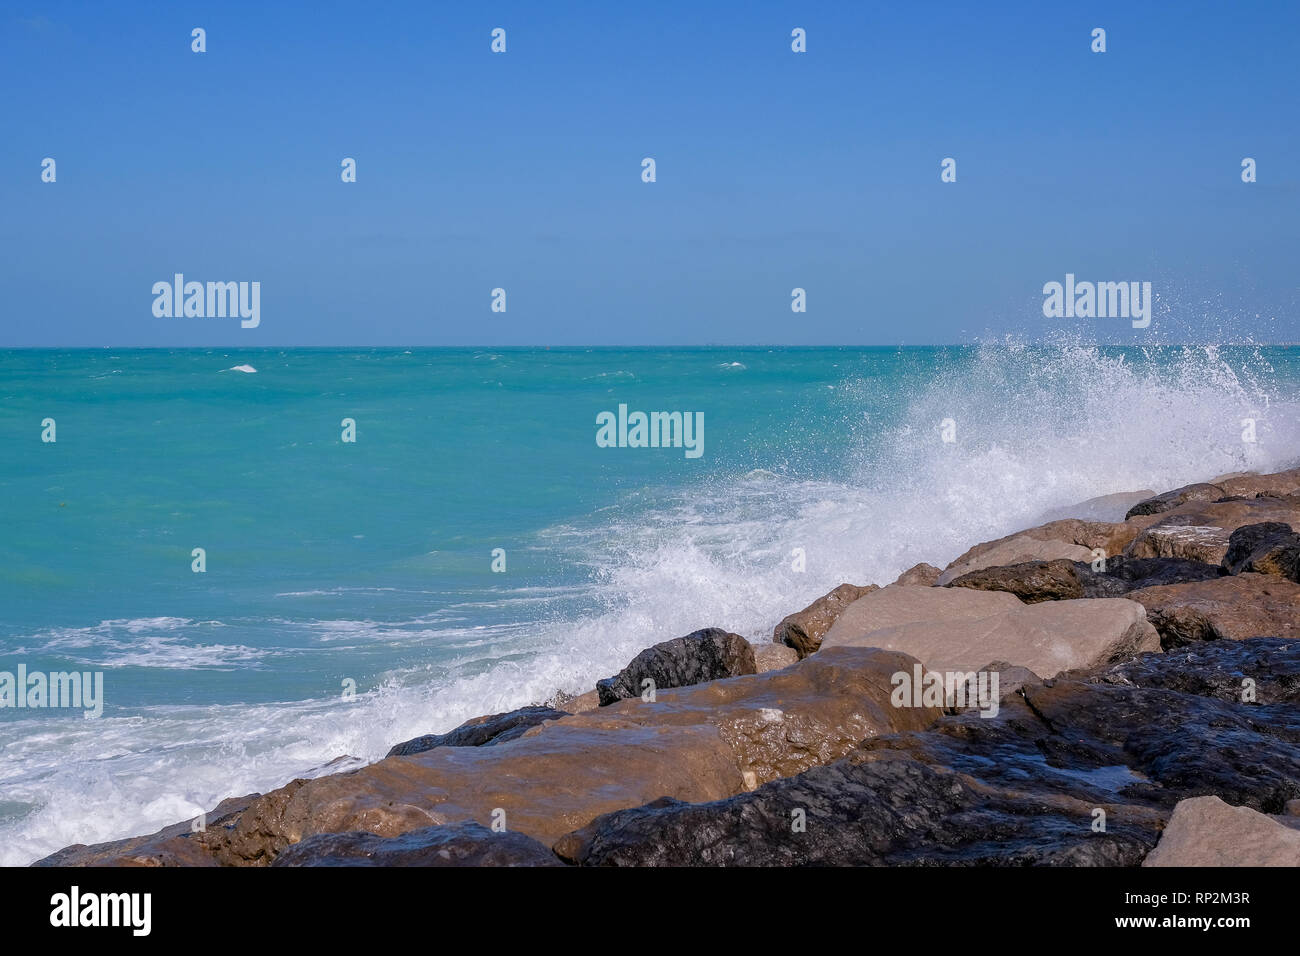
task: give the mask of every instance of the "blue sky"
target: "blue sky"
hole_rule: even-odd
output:
[[[1077,329],[1105,341],[1300,340],[1300,102],[1295,67],[1300,10],[1296,4],[1038,4],[708,3],[34,3],[6,0],[0,10],[0,297],[0,346],[358,345],[929,344]],[[1152,328],[1135,332],[1126,320],[1045,320],[1041,286],[1070,272],[1082,279],[1152,281],[1159,302]],[[229,319],[154,318],[151,286],[178,271],[195,280],[261,282],[262,325],[250,330]],[[808,313],[791,313],[790,290],[807,289]],[[790,51],[791,28],[807,29],[808,53]],[[358,182],[340,182],[341,158],[357,159]],[[957,159],[957,183],[940,183],[942,158]],[[1240,161],[1257,159],[1258,183],[1241,183]],[[492,28],[507,29],[507,53],[489,51]],[[207,29],[207,53],[191,53],[190,30]],[[507,312],[489,311],[492,288],[507,289]],[[641,182],[641,159],[656,158],[658,182]],[[1090,32],[1105,27],[1108,52],[1092,54]],[[57,183],[41,183],[41,160],[56,158]]]

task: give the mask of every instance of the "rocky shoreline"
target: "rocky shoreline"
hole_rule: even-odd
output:
[[[144,836],[91,846],[71,845],[35,866],[569,865],[1300,865],[1300,532],[1300,468],[1271,475],[1237,474],[1160,493],[1143,492],[1084,502],[1069,516],[973,547],[943,569],[919,564],[887,587],[846,583],[775,625],[772,643],[755,644],[715,626],[651,647],[593,689],[398,744],[377,763],[225,801],[207,815]]]

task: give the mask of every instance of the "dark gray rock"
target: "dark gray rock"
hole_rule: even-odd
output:
[[[1220,485],[1207,483],[1195,483],[1160,494],[1144,500],[1130,508],[1125,516],[1125,520],[1137,516],[1158,514],[1172,510],[1186,503],[1199,501],[1212,502],[1224,496],[1224,490]]]
[[[530,728],[546,721],[569,716],[566,712],[543,706],[528,706],[511,712],[475,718],[444,734],[438,735],[425,735],[397,744],[390,749],[387,756],[409,756],[444,746],[465,747],[488,746],[505,742],[519,737]]]
[[[1242,526],[1233,531],[1230,537],[1228,550],[1223,560],[1223,568],[1230,574],[1249,572],[1278,575],[1300,584],[1300,537],[1289,524],[1278,522],[1262,522]]]
[[[752,646],[742,637],[719,628],[705,628],[686,636],[657,644],[641,652],[619,674],[597,681],[597,688],[602,706],[641,695],[644,679],[652,680],[657,689],[687,686],[708,681],[758,673]]]
[[[1126,591],[1155,586],[1210,580],[1223,576],[1226,572],[1216,565],[1184,558],[1133,558],[1117,555],[1107,559],[1105,571],[1098,574],[1087,563],[1076,566],[1087,581],[1085,589],[1094,588],[1107,593],[1086,593],[1088,597],[1122,596],[1123,592],[1113,593],[1106,589],[1114,585],[1102,583],[1103,578],[1111,582],[1118,582]]]

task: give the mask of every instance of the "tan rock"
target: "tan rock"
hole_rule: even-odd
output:
[[[787,616],[774,629],[773,642],[794,648],[801,659],[819,650],[823,636],[840,613],[855,600],[877,589],[877,585],[857,586],[846,583],[838,586],[800,611]]]
[[[1266,475],[1248,473],[1225,476],[1215,479],[1213,483],[1223,489],[1224,496],[1252,496],[1261,495],[1281,497],[1300,494],[1300,468],[1294,468],[1289,470]]]
[[[1160,649],[1159,636],[1147,620],[1143,606],[1124,599],[1063,600],[1027,605],[1005,592],[958,589],[927,589],[890,587],[858,600],[841,615],[824,639],[823,650],[840,646],[875,646],[909,653],[932,670],[976,670],[993,659],[1026,668],[1047,678],[1066,670],[1092,666]]]
[[[942,570],[925,562],[915,565],[902,573],[893,583],[902,586],[922,586],[927,587],[934,586],[942,574]]]
[[[1276,576],[1249,573],[1208,580],[1150,587],[1130,591],[1125,597],[1146,607],[1148,620],[1157,628],[1166,649],[1204,640],[1300,636],[1300,585]]]
[[[582,694],[569,698],[562,709],[572,714],[582,713],[600,707],[599,694],[595,689]]]
[[[1156,846],[1142,863],[1143,867],[1208,866],[1300,866],[1300,831],[1282,824],[1275,818],[1247,807],[1234,807],[1215,796],[1204,796],[1179,801]]]
[[[800,659],[796,649],[783,644],[767,643],[752,643],[757,671],[759,674],[781,669],[795,663]]]

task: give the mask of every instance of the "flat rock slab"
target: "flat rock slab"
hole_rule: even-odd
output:
[[[1280,823],[1271,816],[1247,807],[1231,806],[1216,796],[1202,796],[1181,801],[1176,807],[1154,850],[1142,861],[1144,867],[1211,866],[1300,866],[1300,831]]]
[[[840,617],[822,642],[825,648],[840,646],[880,647],[912,655],[933,671],[972,671],[996,660],[1023,667],[1048,678],[1065,670],[1098,665],[1160,648],[1159,637],[1141,605],[1124,599],[1067,600],[1025,605],[1011,593],[953,588],[918,589],[891,586],[854,602]]]
[[[363,831],[313,835],[287,848],[277,856],[272,865],[277,867],[302,866],[385,867],[392,866],[442,867],[475,866],[563,866],[563,862],[546,846],[522,834],[509,832],[496,832],[477,823],[468,822],[415,830],[392,837],[383,837]]]

